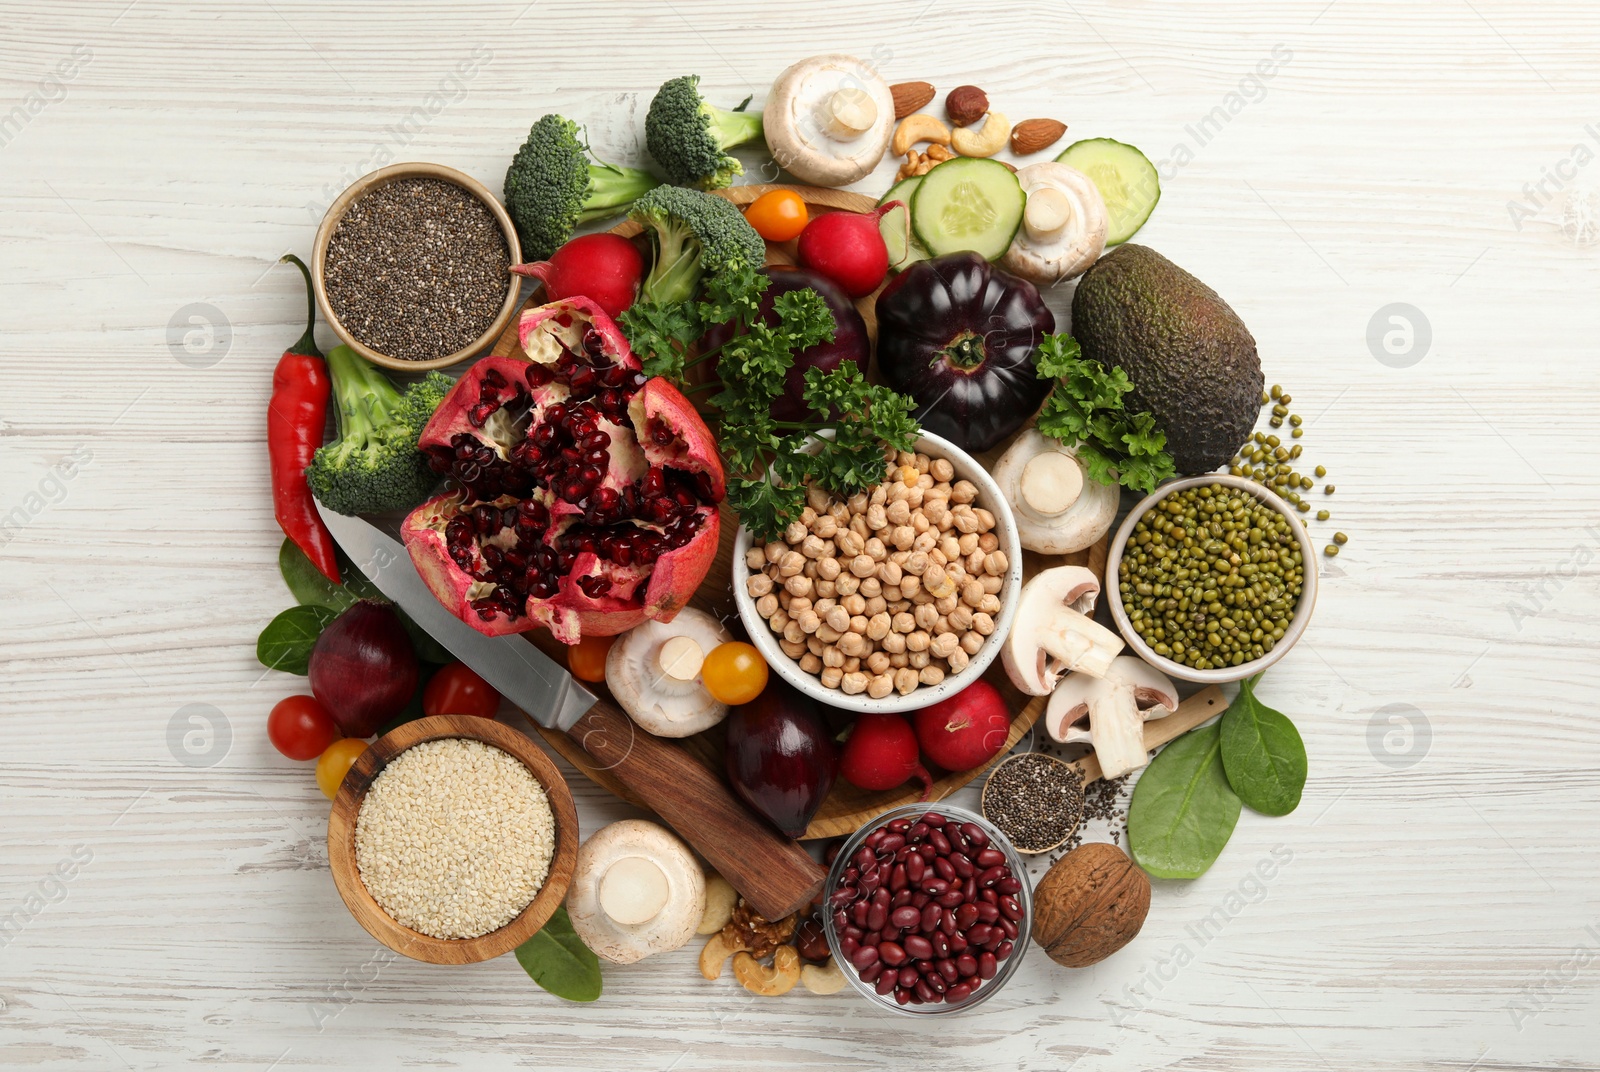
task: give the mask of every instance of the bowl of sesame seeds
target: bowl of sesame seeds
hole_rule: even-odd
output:
[[[311,267],[319,307],[336,335],[368,361],[394,370],[420,372],[461,363],[491,347],[516,313],[521,288],[509,269],[521,259],[515,226],[501,203],[479,181],[455,169],[431,163],[401,163],[382,168],[358,179],[330,205],[314,239]]]
[[[580,832],[569,787],[548,756],[525,735],[487,718],[445,715],[421,719],[401,725],[372,744],[349,771],[335,799],[328,830],[329,865],[341,896],[359,924],[387,947],[414,959],[435,964],[463,964],[486,960],[512,951],[539,930],[565,898],[576,860]]]

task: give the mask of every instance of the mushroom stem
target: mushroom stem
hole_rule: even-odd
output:
[[[699,673],[704,660],[704,654],[699,644],[692,638],[685,635],[678,635],[670,638],[662,645],[657,660],[660,669],[667,677],[679,682],[691,682]]]
[[[1132,685],[1114,680],[1101,681],[1088,697],[1089,728],[1096,758],[1100,764],[1103,778],[1110,780],[1143,766],[1149,761],[1143,741],[1143,717],[1136,702]]]
[[[819,109],[819,115],[823,128],[830,138],[840,141],[852,141],[871,130],[878,118],[878,107],[869,93],[859,88],[848,87],[836,90],[823,101]]]
[[[1077,462],[1067,454],[1053,450],[1047,450],[1032,457],[1025,465],[1020,480],[1020,495],[1026,506],[1043,517],[1053,517],[1064,513],[1078,501],[1083,487],[1083,474]]]
[[[1070,201],[1064,193],[1052,187],[1041,187],[1028,195],[1025,208],[1024,225],[1030,238],[1042,242],[1054,239],[1062,233],[1071,219],[1072,214]]]
[[[1063,612],[1057,617],[1053,628],[1043,633],[1039,641],[1041,649],[1060,663],[1064,669],[1083,673],[1093,677],[1103,677],[1125,644],[1120,637],[1084,614],[1063,608]]]
[[[598,895],[601,908],[616,923],[632,926],[645,923],[655,918],[666,904],[669,894],[668,880],[659,866],[645,857],[629,856],[618,860],[607,869],[600,881]]]

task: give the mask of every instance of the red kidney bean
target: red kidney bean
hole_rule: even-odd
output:
[[[898,892],[906,888],[908,884],[908,872],[904,863],[895,864],[891,872],[888,885],[892,891]]]
[[[920,855],[912,854],[906,858],[904,865],[907,881],[913,885],[920,885],[927,868],[926,862]]]
[[[830,895],[830,904],[841,909],[854,901],[858,895],[858,891],[851,885],[842,885]]]
[[[977,884],[984,888],[991,888],[1002,879],[1009,876],[1009,869],[1001,865],[987,869],[977,876]]]
[[[1016,922],[1008,919],[1002,919],[998,925],[999,929],[1005,936],[1006,940],[1014,940],[1018,934],[1018,926]]]
[[[942,995],[948,988],[948,983],[936,970],[923,975],[922,985],[926,985],[935,995]]]
[[[1000,894],[997,890],[991,889],[979,890],[978,901],[993,904],[997,904]]]
[[[1014,943],[1010,941],[1005,941],[1000,944],[995,951],[996,960],[1003,960],[1009,957],[1014,949]]]
[[[891,821],[885,828],[892,832],[904,834],[909,829],[912,824],[912,820],[905,818],[902,818]]]
[[[996,954],[991,952],[982,952],[978,958],[978,974],[981,979],[988,980],[993,979],[998,970],[998,964]]]
[[[875,980],[874,991],[881,996],[886,996],[897,987],[897,977],[895,973],[886,971]]]
[[[850,958],[852,964],[860,971],[871,967],[879,961],[880,957],[879,949],[874,945],[861,945]]]
[[[881,931],[874,930],[862,933],[861,944],[876,946],[883,938]]]
[[[978,922],[985,924],[993,924],[999,919],[1000,913],[997,905],[986,902],[981,902],[973,906],[975,916]]]
[[[925,862],[930,861],[938,855],[937,850],[930,844],[925,843],[918,846],[917,851],[923,858]]]
[[[1009,876],[1002,879],[996,884],[995,888],[997,892],[1003,895],[1009,895],[1013,896],[1020,892],[1022,888],[1022,881],[1014,876]]]
[[[943,919],[941,919],[938,929],[947,936],[954,935],[959,930],[958,919],[953,913],[947,913]]]
[[[914,893],[911,899],[910,904],[920,909],[926,906],[932,899],[930,895],[924,892],[919,891]]]
[[[893,895],[890,904],[891,909],[896,908],[910,904],[913,896],[913,891],[909,889],[903,889]]]
[[[890,916],[890,921],[897,927],[901,929],[908,929],[918,926],[923,914],[909,905],[895,907]]]
[[[844,884],[853,884],[858,880],[861,870],[853,865],[847,865],[842,874]]]
[[[976,848],[981,850],[989,844],[990,839],[986,832],[977,824],[970,822],[964,822],[960,828],[961,832],[972,844]]]
[[[944,996],[946,1003],[959,1003],[968,999],[973,991],[969,983],[959,983],[949,987]]]
[[[855,926],[865,928],[867,920],[867,913],[870,908],[870,901],[860,900],[851,905],[849,910],[851,921]]]
[[[873,894],[871,899],[873,904],[880,904],[886,907],[891,899],[891,893],[886,889],[880,889]]]
[[[992,951],[997,950],[1000,945],[1006,941],[1004,933],[999,928],[995,928],[988,941],[981,944],[983,948]]]
[[[925,878],[921,886],[922,891],[937,898],[951,889],[951,882],[942,878]]]
[[[877,953],[884,963],[890,967],[898,967],[906,961],[907,957],[904,948],[898,943],[891,941],[882,941],[877,946]]]
[[[973,904],[963,904],[954,911],[954,918],[956,926],[964,931],[978,921],[980,915],[978,906]]]
[[[892,853],[904,846],[907,841],[902,834],[884,832],[882,839],[876,846],[878,853]]]
[[[855,866],[864,871],[869,868],[877,868],[877,859],[875,853],[864,843],[855,853],[851,861]]]
[[[844,908],[835,908],[832,914],[832,920],[835,928],[842,932],[849,924],[849,912]]]
[[[888,913],[887,905],[873,902],[869,908],[866,918],[866,927],[877,932],[882,929],[887,921]]]
[[[975,861],[978,866],[985,869],[1005,864],[1006,860],[1004,853],[999,850],[991,848],[985,848],[977,854]]]
[[[921,979],[920,973],[913,966],[907,965],[899,969],[898,976],[899,985],[909,988],[914,988]]]
[[[878,978],[884,973],[884,967],[880,962],[858,972],[859,976],[862,980],[870,985],[876,982]]]
[[[926,1003],[935,1002],[936,996],[933,990],[925,980],[919,980],[914,989],[916,994]]]
[[[910,999],[909,993],[902,988],[896,987],[894,990],[894,999],[898,1004],[903,1006],[908,1004]]]
[[[955,983],[960,976],[956,960],[947,957],[936,961],[935,965],[940,975],[949,983]]]
[[[948,936],[947,943],[949,951],[954,954],[959,954],[968,950],[969,943],[964,933],[959,931],[954,934]]]
[[[934,869],[938,877],[948,882],[956,881],[957,873],[953,863],[948,859],[939,856],[933,862]]]
[[[1024,915],[1020,902],[1013,897],[1003,896],[998,899],[998,908],[1001,915],[1010,920],[1021,920]]]
[[[875,849],[879,846],[886,835],[886,831],[881,828],[870,833],[863,841],[863,848]]]
[[[965,900],[969,902],[973,902],[977,900],[977,878],[973,877],[965,880],[962,886],[963,895]]]
[[[903,948],[908,957],[917,960],[924,960],[932,957],[934,950],[929,938],[914,934],[905,936],[903,943]]]
[[[931,829],[925,821],[912,824],[905,833],[908,843],[916,843],[922,841],[928,834]]]
[[[945,912],[938,904],[928,904],[921,909],[919,923],[922,931],[929,932],[941,926]]]
[[[933,899],[944,908],[955,908],[969,899],[958,889],[951,889],[937,896]]]
[[[994,927],[986,923],[978,923],[967,930],[964,935],[970,943],[982,946],[986,944],[991,936],[995,931]]]
[[[947,936],[941,931],[936,931],[927,937],[934,956],[940,958],[950,955],[951,951],[950,941],[953,936]]]
[[[908,999],[909,1003],[917,1005],[924,1004],[923,1000],[913,992],[908,992]]]
[[[963,879],[970,877],[976,872],[974,865],[965,855],[958,852],[952,854],[949,861],[954,873]]]
[[[839,942],[840,949],[845,959],[849,959],[860,945],[856,938],[846,935],[840,937]]]
[[[931,827],[943,827],[948,820],[944,815],[936,812],[929,812],[922,817],[922,822]]]
[[[860,883],[861,890],[863,894],[870,895],[878,891],[881,885],[881,879],[880,874],[876,871],[863,874]]]
[[[964,978],[976,975],[978,971],[978,963],[976,958],[969,954],[964,953],[957,956],[953,961],[959,977]]]
[[[841,936],[850,937],[859,941],[864,932],[860,927],[850,923],[841,929]]]
[[[928,841],[934,848],[937,854],[941,856],[948,856],[952,850],[950,843],[941,830],[935,829],[929,831]]]

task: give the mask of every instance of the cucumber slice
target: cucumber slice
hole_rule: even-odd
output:
[[[878,207],[895,200],[903,201],[904,206],[887,211],[879,220],[880,233],[888,250],[891,270],[897,272],[931,256],[917,240],[910,227],[910,204],[913,193],[921,181],[922,176],[912,176],[898,182],[877,201]]]
[[[914,234],[931,255],[937,256],[960,251],[975,251],[992,262],[1004,255],[1021,223],[1027,199],[1014,173],[997,161],[985,158],[956,158],[940,163],[924,175],[912,195],[911,217]]]
[[[1108,247],[1118,245],[1128,240],[1143,226],[1159,200],[1161,193],[1158,171],[1137,147],[1106,138],[1079,140],[1068,147],[1056,159],[1088,175],[1101,193],[1109,214]]]

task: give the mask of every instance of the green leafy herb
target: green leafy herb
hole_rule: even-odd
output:
[[[291,593],[299,604],[326,607],[338,613],[362,598],[388,602],[379,589],[340,551],[337,556],[344,584],[336,586],[312,564],[301,549],[286,538],[279,552],[279,569]],[[396,606],[397,612],[420,661],[444,665],[455,658]]]
[[[1220,721],[1221,758],[1231,787],[1245,805],[1260,813],[1276,816],[1290,814],[1300,802],[1308,771],[1307,755],[1300,735],[1290,719],[1256,700],[1253,690],[1260,674],[1241,682],[1239,693]]]
[[[1242,804],[1230,785],[1221,758],[1221,732],[1216,723],[1189,732],[1165,747],[1142,773],[1136,785],[1128,813],[1129,846],[1137,863],[1151,875],[1163,878],[1195,878],[1207,871],[1232,835]]]
[[[1037,375],[1057,381],[1037,418],[1038,431],[1073,447],[1091,478],[1104,485],[1118,484],[1147,493],[1153,491],[1159,482],[1176,475],[1175,463],[1165,449],[1166,438],[1149,413],[1130,414],[1125,410],[1124,397],[1134,387],[1122,368],[1104,366],[1082,357],[1079,344],[1068,334],[1047,335],[1035,353]]]
[[[598,958],[575,933],[565,906],[560,906],[541,929],[515,950],[516,960],[539,986],[558,997],[577,1002],[590,1002],[598,999],[602,991],[602,980]]]
[[[293,607],[279,614],[265,627],[257,640],[257,658],[265,667],[300,675],[307,674],[311,651],[321,631],[341,613],[327,606],[311,604]]]

